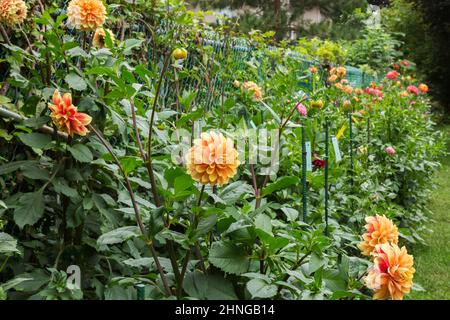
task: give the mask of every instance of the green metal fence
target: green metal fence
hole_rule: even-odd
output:
[[[170,77],[164,80],[161,91],[163,107],[172,107],[176,100],[177,94],[181,94],[185,91],[196,91],[195,102],[208,110],[218,104],[221,99],[232,90],[232,81],[219,66],[227,66],[229,73],[233,74],[245,69],[247,63],[252,59],[258,60],[258,52],[249,40],[242,38],[225,38],[213,32],[208,32],[206,37],[200,40],[204,48],[210,47],[206,70],[202,70],[200,66],[205,66],[205,62],[201,54],[196,51],[194,46],[189,50],[190,54],[183,67],[190,76],[184,78],[176,84]],[[353,87],[367,87],[371,81],[377,81],[375,78],[352,66],[346,66],[347,71],[346,78]],[[310,66],[314,65],[320,68],[320,62],[295,52],[286,52],[291,59],[298,60],[298,68],[297,72],[305,74],[305,72]],[[148,39],[149,61],[158,61],[159,68],[162,69],[163,57],[153,57],[150,43]],[[299,83],[300,88],[311,89],[311,81],[306,80]],[[13,101],[17,100],[18,90],[9,90],[8,95]],[[8,75],[8,70],[3,70],[0,74],[0,81],[4,81]],[[163,23],[157,32],[164,33],[170,26]],[[269,77],[260,70],[260,79],[247,79],[257,81]],[[6,49],[0,46],[0,57],[6,55]],[[321,69],[321,77],[324,82],[328,74]],[[276,50],[276,47],[269,47],[268,50]]]

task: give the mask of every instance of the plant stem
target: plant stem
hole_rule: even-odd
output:
[[[130,102],[131,108],[132,117],[133,125],[135,133],[136,138],[141,156],[142,160],[143,158],[144,163],[147,162],[147,154],[146,154],[142,143],[140,138],[139,131],[137,126],[136,115],[135,106],[133,102]]]
[[[291,118],[294,113],[294,112],[296,108],[296,104],[291,110],[288,115],[288,116],[285,121],[281,123],[278,132],[278,138],[275,142],[275,147],[273,151],[273,153],[275,153],[274,150],[278,148],[281,138],[281,136],[288,122]],[[270,175],[266,175],[263,183],[260,189],[262,190],[267,184],[269,180]],[[303,98],[299,103],[305,102],[306,98]],[[274,155],[272,155],[271,161],[272,163],[274,159]],[[259,204],[261,199],[259,198],[257,202],[259,208]]]
[[[254,165],[252,164],[250,164],[250,170],[251,172],[253,185],[255,198],[255,209],[258,209],[260,205],[260,190],[257,185],[256,174],[255,175]]]
[[[32,50],[32,45],[27,35],[24,31],[20,25],[19,24],[19,28],[24,37],[26,41],[28,46],[27,51],[29,48],[30,53]]]
[[[10,257],[9,255],[7,256],[6,257],[4,261],[0,267],[0,273],[2,272],[8,261]]]
[[[201,260],[200,261],[200,266],[203,272],[206,274],[206,269],[203,256],[202,256],[199,243],[200,242],[196,241],[195,246],[195,251],[194,249],[197,259]],[[202,185],[201,191],[199,197],[197,204],[198,207],[200,207],[202,199],[203,193],[204,193],[205,185]],[[193,213],[193,225],[195,229],[197,228],[198,224],[198,218],[195,213],[194,215]]]
[[[202,185],[201,191],[199,197],[197,204],[198,207],[201,205],[202,197],[204,193],[205,187],[205,185]]]
[[[147,170],[150,178],[150,180],[152,176],[154,177],[153,169],[150,162],[149,162],[142,143],[140,137],[136,119],[136,112],[134,103],[130,101],[131,108],[133,125],[135,133],[137,143],[140,151],[141,157],[146,165]],[[169,253],[169,256],[171,263],[175,276],[178,281],[181,276],[179,271],[174,248],[172,240],[168,240],[166,244],[167,249]],[[152,186],[152,193],[154,196],[156,206],[160,208],[161,204],[156,188],[156,182],[154,187]],[[166,220],[163,215],[163,221],[165,225],[168,229],[170,224],[169,220],[169,216]]]
[[[153,170],[152,163],[152,139],[154,118],[156,111],[157,104],[160,93],[160,88],[170,60],[170,54],[167,54],[165,62],[162,70],[160,76],[156,89],[150,121],[149,127],[148,146],[147,158],[146,165],[149,173],[152,190],[156,206],[159,207],[161,206],[161,202],[157,188],[156,181]]]
[[[181,275],[178,282],[178,290],[177,294],[179,300],[180,299],[182,294],[183,288],[183,284],[185,275],[190,257],[191,252],[191,248],[189,248],[186,253],[183,263],[181,274]]]
[[[12,44],[9,38],[8,34],[2,25],[0,23],[0,33],[1,33],[4,40],[8,45],[12,46]]]
[[[128,192],[130,196],[131,202],[132,202],[136,220],[142,234],[147,238],[147,234],[141,218],[140,212],[137,204],[131,184],[120,162],[109,144],[95,128],[91,125],[89,125],[89,129],[94,132],[94,133],[100,141],[107,149],[114,161],[118,167],[125,181]],[[154,260],[162,280],[164,286],[166,291],[169,295],[172,294],[171,290],[155,249],[151,241],[146,241],[147,245],[149,246]]]
[[[364,275],[366,275],[367,272],[363,272],[357,279],[357,282],[360,282]]]

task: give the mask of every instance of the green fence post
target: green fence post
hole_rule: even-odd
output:
[[[368,169],[369,165],[369,157],[370,153],[371,135],[371,120],[370,115],[367,119],[367,161],[366,166]]]
[[[328,195],[329,189],[329,183],[328,179],[329,169],[329,121],[327,120],[325,124],[325,234],[328,235],[328,213],[329,209],[328,207],[329,193]]]
[[[307,161],[306,141],[305,126],[303,122],[302,124],[302,155],[302,193],[303,215],[303,221],[307,220],[306,219],[307,213],[307,181],[306,177],[307,171],[306,161]]]
[[[137,300],[145,300],[145,285],[141,283],[136,285],[137,295]]]
[[[350,184],[352,188],[354,183],[353,178],[353,166],[354,168],[353,161],[353,125],[352,118],[352,114],[351,110],[348,114],[349,128],[349,145],[350,165]]]

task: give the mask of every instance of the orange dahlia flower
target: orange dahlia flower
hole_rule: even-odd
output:
[[[413,264],[413,256],[408,254],[405,247],[400,248],[395,244],[386,243],[377,245],[373,253],[374,259],[373,267],[365,278],[366,286],[374,291],[373,299],[383,299],[402,300],[404,295],[405,294],[409,293],[413,283],[413,275],[415,271]]]
[[[423,93],[427,93],[429,89],[429,87],[425,84],[421,83],[418,87],[419,90]]]
[[[363,94],[363,90],[359,88],[356,88],[355,90],[355,94],[359,95]]]
[[[351,101],[347,100],[345,100],[342,105],[345,110],[346,110],[350,109],[351,105]]]
[[[340,77],[342,78],[343,77],[346,75],[346,68],[344,67],[339,67],[337,68],[336,69],[336,74]]]
[[[332,75],[328,78],[328,81],[332,83],[337,81],[338,80],[338,76],[334,74]]]
[[[195,139],[194,144],[187,153],[186,158],[187,172],[191,175],[193,179],[203,184],[220,185],[226,184],[236,173],[240,163],[237,158],[238,154],[231,139],[225,137],[220,133],[216,133],[213,131],[201,133],[201,139]]]
[[[0,0],[0,23],[10,26],[21,23],[25,20],[27,13],[27,8],[25,2],[22,0]]]
[[[262,92],[261,88],[254,82],[252,81],[248,81],[243,84],[243,86],[244,88],[251,93],[252,93],[255,100],[258,101],[262,100]]]
[[[94,47],[101,49],[106,47],[105,39],[106,37],[106,32],[108,32],[112,42],[115,38],[113,33],[112,31],[108,29],[104,29],[103,27],[98,27],[100,28],[97,28],[94,34],[92,43]]]
[[[62,96],[62,98],[58,90],[55,90],[52,100],[53,104],[49,103],[49,107],[51,110],[51,117],[58,130],[65,132],[71,136],[75,133],[81,136],[85,136],[88,131],[85,127],[89,125],[92,119],[89,115],[77,111],[77,107],[72,104],[72,98],[70,93],[67,93]]]
[[[358,248],[361,250],[362,254],[366,256],[370,256],[376,245],[380,244],[389,243],[398,244],[398,229],[396,225],[389,219],[384,216],[377,215],[375,216],[369,216],[365,218],[366,223],[365,227],[367,231],[363,236],[363,241],[358,244]]]
[[[350,94],[353,92],[353,88],[350,86],[346,86],[344,89],[345,93]]]
[[[318,68],[315,66],[311,66],[309,69],[309,70],[312,74],[316,74],[318,72]]]
[[[343,90],[344,88],[343,84],[339,83],[335,83],[335,87],[338,89]],[[330,82],[332,82],[331,80]]]
[[[84,31],[93,30],[103,25],[105,21],[106,17],[106,9],[101,0],[71,0],[68,6],[67,12],[68,16],[68,20],[69,24],[76,28]]]

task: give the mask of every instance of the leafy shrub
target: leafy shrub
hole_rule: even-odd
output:
[[[392,65],[397,60],[402,56],[402,52],[399,49],[402,43],[391,35],[382,25],[367,25],[362,34],[361,38],[356,40],[350,44],[348,51],[348,63],[357,66],[366,66],[375,71],[384,71]]]

